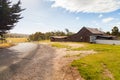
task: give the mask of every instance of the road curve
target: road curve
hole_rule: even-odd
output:
[[[52,59],[54,58],[54,54],[55,50],[52,48],[48,46],[44,45],[35,44],[31,43],[22,43],[18,45],[7,49],[1,49],[0,52],[0,80],[52,80],[52,68],[53,64],[52,63]]]

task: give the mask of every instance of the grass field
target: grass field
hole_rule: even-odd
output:
[[[52,47],[63,48],[71,49],[69,48],[72,48],[68,45],[66,44],[68,43],[61,42],[63,43],[57,42],[53,42],[52,44],[51,42]]]
[[[68,43],[64,42],[60,43],[61,42],[54,42],[56,43],[52,43],[50,44],[54,47],[61,48],[67,48],[69,50],[76,51],[93,50],[98,53],[94,54],[91,54],[81,58],[77,60],[74,60],[71,64],[71,66],[76,67],[77,67],[78,70],[81,76],[86,80],[120,80],[120,46],[118,45],[111,45],[97,44],[81,43]],[[71,46],[68,44],[74,44],[83,45],[85,46],[77,47]]]
[[[114,45],[110,45],[94,44],[85,44],[85,46],[81,48],[75,48],[71,50],[94,50],[98,52],[98,53],[93,55],[89,55],[78,60],[73,61],[71,65],[78,68],[80,75],[84,78],[86,79],[84,80],[120,80],[120,46]]]
[[[28,41],[27,38],[7,38],[7,41],[11,43],[15,43],[26,42]]]
[[[0,49],[3,48],[7,48],[13,46],[15,44],[7,43],[4,43],[0,44]]]
[[[27,42],[27,38],[7,38],[6,40],[8,41],[5,43],[0,42],[0,48],[7,48],[12,46],[16,44],[16,43]]]

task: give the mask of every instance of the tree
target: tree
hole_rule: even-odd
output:
[[[108,31],[107,30],[106,34],[110,35],[112,34]]]
[[[119,36],[119,31],[118,27],[114,26],[112,30],[112,35],[117,36]]]
[[[12,2],[8,1],[10,0],[0,0],[0,35],[2,38],[3,34],[4,34],[8,31],[12,29],[13,29],[14,25],[15,27],[15,22],[16,24],[19,20],[19,19],[23,18],[21,16],[21,13],[19,13],[25,9],[21,9],[20,3],[21,4],[20,0],[15,4],[11,5]]]
[[[40,32],[36,32],[36,33],[29,36],[29,40],[32,41],[36,41],[45,40],[45,34],[44,34]]]
[[[66,28],[65,30],[67,34],[70,32],[69,29]]]
[[[68,31],[70,30],[66,28],[65,31],[66,31],[66,35],[69,36],[75,33]]]

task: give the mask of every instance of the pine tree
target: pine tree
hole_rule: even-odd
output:
[[[15,23],[19,22],[19,19],[23,18],[21,17],[21,13],[19,13],[25,9],[21,9],[20,3],[21,4],[20,0],[15,4],[11,5],[12,2],[8,0],[0,0],[0,36],[4,36],[2,35],[4,34],[8,31],[14,28],[15,24]]]

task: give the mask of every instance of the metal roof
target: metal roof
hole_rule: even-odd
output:
[[[101,31],[96,28],[94,28],[84,27],[92,33],[95,34],[103,34],[105,33]]]

